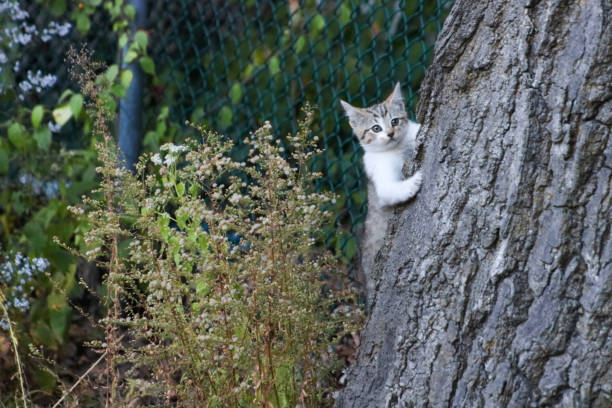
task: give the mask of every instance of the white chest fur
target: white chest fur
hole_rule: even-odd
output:
[[[407,134],[402,138],[402,142],[397,146],[390,150],[384,151],[369,151],[366,149],[363,157],[365,170],[368,177],[374,186],[380,207],[397,204],[408,200],[416,195],[420,187],[422,179],[420,171],[403,181],[402,168],[407,157],[414,144],[420,126],[412,121],[406,130]]]

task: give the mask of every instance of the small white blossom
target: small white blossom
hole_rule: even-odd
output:
[[[176,162],[176,157],[170,154],[169,154],[165,156],[164,163],[166,166],[170,166],[174,163]]]
[[[53,121],[49,121],[48,124],[48,129],[53,133],[57,133],[61,130],[62,126],[63,125],[58,124],[54,124]]]
[[[187,151],[187,147],[180,145],[169,144],[169,151],[172,153],[178,153],[182,152]]]
[[[154,164],[159,165],[161,165],[163,161],[162,160],[159,154],[160,153],[155,153],[151,158],[151,160]]]
[[[28,33],[18,33],[14,38],[16,42],[22,45],[26,45],[26,44],[30,43],[31,39],[32,39],[32,35]]]
[[[7,285],[9,291],[5,293],[8,300],[6,306],[25,312],[30,306],[29,296],[32,289],[28,284],[34,275],[42,273],[50,266],[49,261],[44,258],[29,258],[25,256],[20,252],[15,253],[11,252],[8,260],[0,264],[0,283]],[[0,326],[4,328],[1,323]]]
[[[0,13],[5,14],[9,14],[11,19],[14,21],[18,21],[23,20],[29,17],[29,13],[21,8],[18,2],[5,0],[0,2]]]
[[[24,93],[26,93],[30,91],[33,87],[31,84],[31,83],[26,80],[19,83],[19,86]]]
[[[29,13],[20,7],[20,1],[8,0],[0,0],[0,15],[9,18],[3,18],[3,26],[0,32],[0,39],[6,42],[9,50],[17,49],[16,55],[23,55],[24,51],[18,48],[28,45],[34,40],[39,39],[44,42],[49,42],[55,37],[63,37],[69,34],[73,24],[68,22],[64,23],[50,22],[48,26],[39,32],[36,25],[28,22],[30,17]],[[40,70],[35,74],[31,71],[27,71],[27,78],[18,83],[18,99],[23,101],[27,93],[35,91],[39,93],[45,89],[52,87],[57,82],[57,76],[50,74],[43,75]],[[9,62],[9,58],[11,54],[7,55],[4,51],[0,51],[0,64],[5,64]],[[16,73],[21,71],[21,61],[17,60],[12,63],[12,70]],[[0,84],[0,94],[4,92],[7,88],[4,84]],[[0,67],[1,72],[4,67]]]
[[[51,22],[47,28],[43,29],[42,33],[40,37],[43,42],[48,42],[56,35],[60,37],[64,37],[69,33],[72,26],[70,23],[59,24],[56,22]]]
[[[6,330],[8,331],[10,327],[8,320],[4,319],[0,319],[0,329]]]

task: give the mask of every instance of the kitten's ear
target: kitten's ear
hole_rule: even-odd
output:
[[[388,105],[397,104],[404,105],[404,101],[401,90],[400,82],[398,80],[393,91],[384,102]]]
[[[347,102],[343,100],[340,100],[341,105],[343,108],[349,120],[349,122],[354,123],[358,117],[362,116],[363,114],[363,109],[355,107],[351,105]]]

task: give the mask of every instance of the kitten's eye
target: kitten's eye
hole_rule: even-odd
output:
[[[371,129],[373,132],[378,133],[382,131],[382,130],[381,126],[377,125],[374,125]]]
[[[399,118],[393,118],[391,121],[391,125],[393,126],[397,126],[399,123]]]

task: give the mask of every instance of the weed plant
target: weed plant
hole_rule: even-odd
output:
[[[243,140],[249,147],[248,159],[239,163],[228,157],[233,144],[215,133],[199,128],[202,141],[187,141],[184,145],[164,144],[156,154],[141,157],[135,175],[121,166],[115,145],[108,138],[98,146],[101,165],[97,170],[102,178],[100,193],[72,211],[86,214],[91,228],[85,235],[87,259],[105,266],[107,294],[106,347],[108,376],[107,406],[168,405],[186,407],[303,407],[324,405],[330,388],[326,375],[336,362],[329,343],[356,322],[357,314],[352,306],[354,293],[342,282],[339,262],[319,245],[319,233],[332,214],[324,209],[335,201],[330,193],[314,192],[313,185],[320,174],[309,170],[313,156],[317,154],[317,138],[310,134],[313,111],[308,108],[296,134],[286,137],[287,152],[268,123]]]

